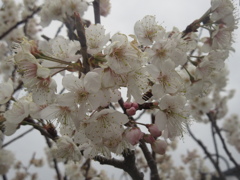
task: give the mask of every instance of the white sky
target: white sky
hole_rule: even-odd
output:
[[[141,19],[146,15],[155,15],[157,20],[161,25],[169,30],[175,26],[182,30],[188,25],[203,14],[210,6],[210,0],[144,0],[112,0],[112,7],[110,15],[106,18],[102,18],[101,20],[107,32],[111,32],[111,36],[116,32],[120,32],[126,34],[133,34],[133,28],[136,21]],[[236,96],[230,102],[230,112],[239,114],[240,100],[240,75],[239,71],[240,63],[240,36],[240,30],[238,29],[235,33],[235,39],[236,43],[234,45],[237,53],[232,53],[227,61],[230,71],[229,89],[236,89],[237,91]],[[18,159],[26,163],[30,160],[33,152],[37,152],[36,157],[43,157],[43,149],[46,145],[44,138],[37,132],[28,134],[25,139],[8,146],[7,149],[11,149],[15,151]],[[193,125],[192,128],[197,137],[201,138],[206,144],[209,150],[213,150],[210,132],[210,127],[203,125]],[[183,140],[180,140],[179,146],[179,150],[173,154],[173,159],[178,159],[181,153],[186,153],[187,148],[190,150],[198,146],[186,135]],[[42,178],[47,176],[50,179],[55,172],[50,170],[47,166],[42,170],[33,170],[38,172]],[[119,171],[108,169],[109,174],[115,173],[114,178],[118,180],[119,175]],[[89,18],[93,23],[92,8],[91,6],[85,18]],[[231,149],[234,155],[239,157],[235,150]],[[49,30],[46,35],[51,36]],[[13,137],[9,137],[5,142]],[[55,34],[54,30],[52,34]],[[199,152],[203,152],[200,149]]]

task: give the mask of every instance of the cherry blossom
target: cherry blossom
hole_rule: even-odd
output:
[[[160,26],[157,23],[154,16],[147,15],[141,20],[136,22],[134,27],[134,31],[140,43],[140,44],[145,45],[151,45],[153,43],[154,39],[157,35],[158,31],[164,31],[164,29]]]
[[[90,159],[107,162],[117,162],[120,167],[131,159],[135,160],[139,145],[148,163],[142,159],[137,167],[129,163],[129,169],[144,168],[155,166],[155,160],[159,166],[161,179],[187,179],[184,169],[174,166],[171,158],[166,152],[176,148],[175,138],[184,135],[188,126],[195,121],[209,123],[217,122],[220,118],[225,118],[228,111],[227,103],[234,93],[226,91],[228,71],[225,64],[228,57],[234,50],[232,46],[234,41],[233,30],[237,28],[237,19],[235,13],[235,8],[231,0],[211,0],[211,7],[204,15],[187,26],[185,30],[179,30],[176,26],[169,31],[158,24],[156,16],[148,15],[139,20],[133,25],[134,34],[128,35],[118,32],[110,36],[104,26],[98,23],[94,24],[84,16],[89,6],[93,6],[95,13],[105,17],[109,14],[111,5],[109,0],[103,0],[90,2],[85,0],[61,0],[51,1],[45,0],[40,9],[35,1],[29,0],[24,0],[21,7],[11,1],[4,0],[0,15],[0,34],[3,35],[0,44],[0,72],[2,76],[0,87],[0,148],[3,143],[3,135],[12,135],[23,125],[32,126],[47,138],[51,139],[52,147],[48,149],[49,160],[57,159],[65,163],[65,173],[69,179],[107,179],[104,173],[99,174],[85,167]],[[240,139],[239,124],[237,116],[226,118],[221,130],[226,131],[227,142],[240,151]],[[203,164],[203,160],[194,152],[189,151],[188,156],[182,160],[188,164],[192,179],[197,179],[200,173],[195,170],[210,174]],[[14,156],[9,151],[0,149],[0,174],[5,174],[13,163]],[[63,25],[53,38],[43,31],[41,40],[38,32],[48,26],[54,20],[61,21]],[[147,157],[144,143],[148,143],[146,147],[157,154],[152,157]],[[58,35],[67,29],[69,38]],[[32,159],[31,163],[36,166],[41,165],[40,161]],[[112,159],[113,155],[120,155],[122,159]],[[200,28],[204,29],[204,34],[200,33]],[[18,28],[10,30],[16,24]],[[9,30],[7,37],[3,34]],[[83,158],[89,159],[82,163]],[[151,114],[151,119],[145,118]],[[21,176],[27,176],[26,172]],[[18,174],[16,179],[22,175]]]
[[[53,157],[57,158],[57,159],[65,161],[67,159],[75,161],[80,161],[81,159],[81,155],[80,150],[72,140],[70,137],[66,136],[62,136],[57,140],[56,145],[52,147],[51,152],[53,153]]]
[[[180,76],[175,70],[175,65],[171,60],[167,60],[161,65],[159,64],[155,66],[151,64],[147,67],[148,71],[156,81],[156,84],[153,85],[152,90],[153,94],[156,98],[160,98],[165,94],[167,93],[172,94],[177,93],[182,88],[183,84],[183,82]]]
[[[66,75],[63,79],[63,85],[66,89],[70,91],[70,92],[62,94],[61,101],[63,101],[69,106],[73,106],[80,105],[79,109],[79,113],[80,117],[84,118],[84,114],[89,110],[94,110],[98,108],[102,98],[103,100],[103,94],[101,90],[100,89],[101,85],[100,78],[98,74],[94,72],[90,72],[85,75],[86,76],[82,75],[81,79],[79,79],[73,75]]]
[[[91,25],[85,30],[86,34],[87,43],[88,49],[88,53],[92,54],[93,55],[98,53],[102,51],[103,50],[103,46],[105,46],[107,42],[108,42],[110,38],[110,34],[106,34],[105,36],[105,30],[103,26],[99,24],[95,24],[97,25]]]
[[[122,74],[127,73],[136,69],[141,66],[141,52],[134,47],[134,45],[130,44],[128,41],[127,36],[123,34],[118,33],[114,35],[113,35],[111,39],[112,39],[112,43],[105,48],[104,53],[107,54],[106,59],[107,59],[107,63],[110,68],[118,74]]]
[[[12,96],[13,90],[13,83],[11,79],[10,79],[6,82],[4,82],[0,84],[0,104],[4,104],[10,100]]]
[[[175,96],[165,95],[160,101],[159,106],[160,110],[156,113],[156,122],[155,122],[158,127],[160,131],[163,131],[163,136],[166,138],[172,138],[176,136],[181,136],[184,131],[186,125],[188,121],[189,112],[185,104],[186,104],[186,98],[183,96]]]
[[[7,173],[12,165],[13,165],[15,158],[14,154],[11,151],[3,149],[0,149],[0,174],[3,175]]]

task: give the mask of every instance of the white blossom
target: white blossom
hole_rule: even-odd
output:
[[[110,0],[102,0],[98,1],[100,2],[100,15],[105,17],[109,15],[107,14],[109,14],[111,9],[111,5]]]
[[[63,85],[69,92],[62,95],[61,100],[63,103],[64,101],[67,106],[73,106],[80,105],[79,110],[79,119],[84,118],[85,114],[88,110],[94,110],[98,108],[103,98],[103,94],[101,90],[100,91],[101,85],[101,83],[100,78],[98,74],[94,72],[90,72],[85,75],[86,76],[82,75],[80,79],[76,77],[73,75],[66,75],[63,79]]]
[[[103,48],[109,40],[110,39],[110,35],[109,33],[105,35],[105,30],[103,26],[99,24],[95,24],[97,25],[91,25],[87,28],[85,30],[86,38],[87,42],[88,52],[89,53],[93,55],[98,53],[102,51]]]
[[[155,123],[157,124],[160,131],[164,131],[162,135],[166,138],[174,138],[174,137],[182,135],[185,130],[185,127],[188,121],[189,112],[186,106],[186,98],[183,96],[175,96],[165,95],[160,101],[159,106],[160,110],[156,113],[156,121]]]
[[[13,165],[15,158],[14,154],[11,151],[3,149],[0,149],[0,174],[3,175],[7,173],[12,165]]]
[[[154,42],[154,38],[156,37],[158,32],[160,31],[164,31],[164,29],[160,26],[157,24],[155,16],[146,15],[143,19],[136,22],[134,26],[134,31],[141,45],[150,45]]]
[[[147,66],[147,69],[149,73],[154,79],[157,82],[153,85],[152,90],[152,92],[155,97],[157,98],[161,98],[163,95],[168,93],[171,94],[177,93],[183,86],[183,82],[180,75],[175,71],[175,64],[170,60],[166,60],[162,65],[158,64],[154,66],[155,65],[151,65]]]
[[[110,68],[118,74],[122,74],[127,73],[138,68],[142,64],[141,61],[141,52],[135,48],[132,44],[128,42],[127,36],[123,34],[117,33],[111,38],[112,42],[112,43],[105,48],[104,53],[105,54],[106,54],[107,63]]]
[[[0,83],[0,104],[4,104],[10,100],[12,96],[14,88],[13,87],[13,83],[11,79],[10,79],[6,82],[4,82]]]
[[[65,161],[66,160],[80,161],[81,159],[81,154],[80,150],[72,140],[70,137],[66,136],[61,136],[63,137],[58,137],[60,138],[56,141],[56,145],[52,147],[51,151],[54,157],[61,160]]]

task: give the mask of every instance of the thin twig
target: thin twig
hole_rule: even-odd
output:
[[[47,41],[51,40],[52,39],[47,36],[43,34],[43,35],[40,36]]]
[[[7,146],[13,142],[27,134],[33,130],[35,129],[33,128],[30,129],[16,137],[17,138],[14,138],[8,142],[2,145],[2,149],[3,148]]]
[[[151,123],[154,124],[155,122],[155,116],[152,112],[151,114]],[[156,161],[156,154],[152,149],[152,156],[155,161]]]
[[[216,122],[216,119],[213,113],[209,112],[211,113],[207,113],[207,115],[209,119],[212,123],[214,128],[215,128],[216,132],[218,135],[222,143],[224,149],[230,160],[232,161],[236,168],[240,170],[240,166],[239,165],[232,156],[231,152],[228,149],[225,142],[224,138],[223,138],[220,130]]]
[[[151,178],[149,179],[154,180],[160,180],[160,178],[158,172],[157,166],[155,161],[152,156],[152,155],[148,149],[144,141],[142,140],[140,140],[140,147],[142,150],[146,160],[147,160],[148,165],[151,171],[150,173],[152,174],[150,174]]]
[[[2,39],[12,31],[20,25],[26,23],[28,20],[29,19],[31,18],[42,9],[40,8],[42,7],[38,7],[37,9],[32,12],[33,13],[29,15],[24,19],[18,22],[6,31],[0,36],[0,41]]]
[[[88,60],[87,45],[85,33],[85,29],[83,25],[82,20],[79,14],[75,13],[74,12],[75,24],[78,36],[78,41],[80,42],[81,48],[80,52],[82,56],[83,60],[83,68],[84,66],[83,73],[85,74],[90,71],[90,66]]]
[[[214,146],[216,154],[216,164],[220,165],[219,164],[219,155],[218,148],[216,140],[215,132],[214,127],[212,122],[211,124],[212,138],[213,138]]]
[[[208,151],[206,147],[204,145],[201,140],[197,139],[191,131],[188,125],[187,124],[187,129],[190,135],[198,144],[203,150],[206,155],[213,165],[218,173],[219,177],[223,180],[225,180],[225,178],[222,172],[221,171],[220,167],[216,163],[209,152]]]
[[[84,175],[86,179],[88,176],[89,171],[91,166],[91,159],[88,158],[84,163],[81,168],[81,169],[85,170],[85,174]]]
[[[124,106],[124,102],[122,98],[121,97],[118,101],[119,104],[125,115],[126,113],[127,115],[126,111],[126,108]]]
[[[62,176],[60,170],[59,172],[58,164],[57,160],[54,158],[53,157],[54,168],[56,172],[57,176],[57,180],[61,180],[62,178],[61,179]],[[52,144],[49,139],[48,137],[44,136],[44,137],[49,148],[51,148]]]
[[[211,154],[211,156],[218,156],[218,158],[223,160],[225,163],[228,169],[230,169],[230,167],[229,163],[226,159],[226,158],[218,154]],[[206,159],[208,157],[203,158]]]
[[[50,134],[42,127],[35,123],[33,119],[29,118],[25,118],[23,122],[22,121],[21,125],[29,125],[33,126],[33,128],[39,131],[42,135],[47,137],[53,140],[54,142],[56,139],[56,137],[54,137]]]
[[[56,38],[59,34],[64,26],[64,24],[63,22],[56,32],[55,37]]]
[[[94,0],[93,2],[94,14],[95,20],[95,24],[99,24],[98,23],[100,24],[101,23],[100,18],[100,1],[98,0]]]
[[[3,175],[2,176],[3,180],[7,180],[7,176],[5,174]]]
[[[143,110],[135,119],[134,117],[135,121],[138,120],[145,114],[146,110]]]

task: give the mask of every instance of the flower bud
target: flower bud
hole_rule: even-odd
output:
[[[132,116],[136,114],[136,109],[134,107],[130,107],[132,108],[126,110],[127,114],[130,116]]]
[[[130,105],[135,108],[137,110],[139,107],[138,103],[135,103],[135,102]]]
[[[151,144],[152,150],[156,153],[163,155],[165,154],[167,148],[167,144],[166,141],[159,139],[155,141],[153,141],[155,142]]]
[[[162,135],[162,133],[159,129],[156,124],[149,124],[145,126],[149,129],[148,130],[154,138],[157,138]]]
[[[142,139],[144,134],[143,134],[139,128],[135,127],[134,128],[126,130],[124,134],[125,138],[130,144],[135,145],[139,142],[140,139]]]
[[[155,139],[152,135],[148,134],[144,134],[143,138],[145,141],[146,142],[151,144],[154,143]]]
[[[124,104],[124,108],[128,109],[131,108],[132,104],[131,102],[125,102]]]

